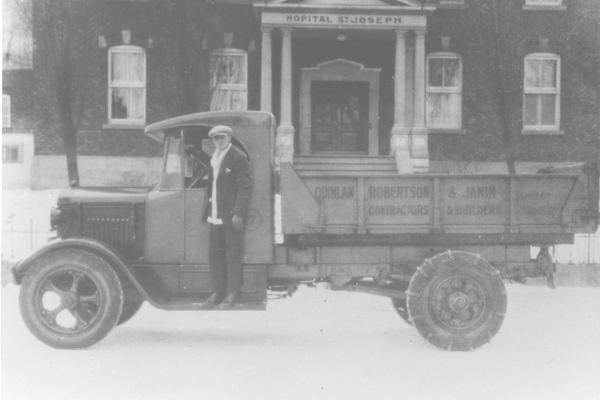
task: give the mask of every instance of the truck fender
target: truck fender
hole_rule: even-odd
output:
[[[135,272],[126,260],[116,250],[111,248],[104,243],[90,238],[74,238],[53,242],[37,251],[11,268],[14,281],[19,286],[28,271],[35,263],[49,254],[66,249],[76,249],[88,251],[104,259],[119,275],[119,272],[126,276],[145,299],[149,301],[150,297],[144,289],[135,275]]]

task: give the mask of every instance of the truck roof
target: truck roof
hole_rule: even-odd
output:
[[[215,111],[211,112],[204,112],[185,115],[158,122],[148,126],[145,129],[145,134],[158,141],[163,141],[165,133],[172,131],[177,131],[184,129],[201,133],[207,133],[210,128],[217,125],[226,125],[232,127],[235,135],[236,127],[245,126],[255,126],[260,125],[276,127],[275,117],[270,113],[257,111]]]

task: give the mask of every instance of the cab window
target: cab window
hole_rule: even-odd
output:
[[[183,189],[183,179],[182,172],[183,168],[181,154],[182,141],[180,137],[172,136],[168,136],[165,145],[164,165],[161,182],[161,190],[179,190]]]

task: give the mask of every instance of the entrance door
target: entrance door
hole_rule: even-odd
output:
[[[342,152],[367,153],[368,143],[369,123],[368,119],[369,111],[369,82],[347,82],[313,81],[311,89],[312,119],[312,152]]]

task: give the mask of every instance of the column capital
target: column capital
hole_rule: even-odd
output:
[[[280,28],[283,34],[286,35],[287,33],[287,35],[291,34],[291,33],[293,30],[293,28],[289,27],[282,27]]]
[[[267,33],[268,33],[272,32],[273,28],[274,27],[268,26],[261,26],[261,31],[264,33],[262,34]]]
[[[416,28],[415,33],[417,37],[422,37],[426,35],[427,31],[426,29],[417,29]]]
[[[395,29],[396,38],[400,38],[404,37],[408,30],[404,29]]]

